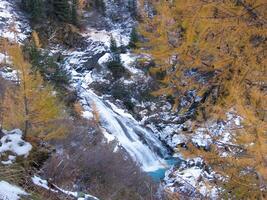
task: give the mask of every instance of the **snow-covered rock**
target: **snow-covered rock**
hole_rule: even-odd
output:
[[[167,171],[164,181],[164,186],[172,192],[176,192],[180,194],[190,194],[189,199],[197,199],[201,198],[218,199],[218,193],[220,189],[217,185],[212,182],[216,179],[220,179],[224,178],[220,175],[215,173],[209,166],[205,165],[204,161],[200,158],[194,158],[196,159],[187,160],[181,165],[177,167],[174,167]],[[202,126],[194,130],[188,131],[185,134],[181,129],[178,134],[171,137],[165,137],[167,143],[174,146],[182,143],[186,145],[189,142],[193,143],[195,146],[203,148],[209,150],[210,144],[216,145],[219,151],[219,155],[223,157],[227,156],[234,151],[235,143],[235,129],[242,127],[242,118],[237,115],[233,111],[229,111],[231,112],[226,113],[226,119],[223,121],[211,121],[207,122]],[[191,123],[187,123],[187,127],[189,127]],[[172,128],[168,131],[171,132]]]
[[[217,175],[207,166],[205,164],[201,158],[195,158],[188,160],[184,161],[179,167],[173,167],[165,173],[165,177],[163,182],[163,186],[169,191],[178,193],[181,195],[181,199],[203,199],[208,197],[210,199],[218,199],[218,188],[213,182]]]
[[[141,74],[142,76],[143,72],[143,71],[140,70],[135,68],[134,65],[134,63],[137,57],[130,53],[124,53],[126,54],[122,54],[120,55],[121,61],[124,67],[128,70],[133,74],[139,74],[139,75]]]
[[[25,196],[29,194],[28,193],[24,191],[24,190],[17,186],[13,185],[12,185],[9,183],[5,181],[0,181],[0,199],[7,200],[19,200],[21,196]]]
[[[112,60],[112,57],[110,53],[106,53],[98,60],[98,64],[102,65],[107,63]]]
[[[212,142],[211,136],[210,135],[205,133],[206,129],[205,128],[201,128],[197,130],[193,135],[191,139],[191,140],[196,146],[201,147],[208,148]]]
[[[0,69],[0,76],[6,80],[12,81],[14,82],[18,82],[19,80],[18,75],[18,71],[6,66],[1,68]],[[1,60],[0,63],[1,65]]]
[[[45,180],[35,175],[34,176],[33,178],[32,176],[32,181],[34,184],[47,190],[52,190],[48,187],[48,183],[47,180]],[[54,191],[53,189],[52,191]]]
[[[2,160],[2,158],[1,159],[2,164],[12,164],[15,160],[17,155],[18,156],[22,156],[26,157],[28,156],[31,149],[32,149],[32,145],[22,139],[22,131],[18,129],[15,129],[11,131],[7,131],[3,130],[4,134],[4,135],[0,140],[1,143],[0,148],[0,156],[2,157],[2,155],[7,153],[8,154],[8,160]]]

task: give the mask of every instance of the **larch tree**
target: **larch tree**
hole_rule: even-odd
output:
[[[0,38],[0,51],[3,55],[4,53],[4,58],[2,62],[1,64],[0,62],[0,66],[2,64],[6,65],[4,64],[7,64],[7,50],[8,42],[6,38]]]
[[[267,117],[266,113],[267,101],[266,95],[267,59],[266,53],[267,45],[267,5],[265,0],[230,0],[222,1],[212,0],[208,1],[196,0],[174,0],[170,1],[160,0],[141,1],[142,2],[146,9],[143,13],[143,22],[139,30],[146,39],[145,44],[140,44],[146,52],[152,55],[156,63],[155,67],[151,69],[151,73],[160,73],[164,75],[160,81],[162,86],[160,90],[155,92],[156,95],[171,95],[175,100],[174,110],[178,105],[180,97],[190,90],[194,90],[201,97],[206,96],[198,110],[198,119],[205,121],[210,118],[223,119],[226,112],[232,109],[242,117],[242,127],[232,135],[241,149],[230,157],[218,158],[218,150],[214,144],[210,153],[195,148],[191,153],[201,155],[218,171],[228,178],[226,182],[222,183],[225,199],[230,197],[240,199],[266,199],[267,182]],[[147,3],[151,3],[153,12],[148,15]],[[198,78],[204,76],[204,81]]]
[[[43,82],[41,75],[37,72],[31,72],[31,65],[25,60],[20,46],[16,44],[8,47],[8,54],[10,55],[14,68],[18,70],[19,82],[18,86],[16,87],[9,88],[5,95],[2,105],[5,110],[3,118],[3,128],[21,128],[24,133],[24,138],[26,138],[30,135],[34,135],[43,138],[59,137],[63,136],[66,131],[60,122],[65,118],[64,110],[62,105],[57,98],[53,91],[53,88]]]

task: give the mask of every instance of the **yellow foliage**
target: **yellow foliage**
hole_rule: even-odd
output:
[[[39,48],[37,49],[41,48],[41,45],[39,37],[37,32],[35,31],[33,31],[32,34],[32,39],[36,48]]]
[[[238,1],[230,0],[222,1],[212,0],[208,1],[188,0],[167,1],[163,0],[150,0],[156,11],[155,17],[147,16],[143,10],[143,22],[139,29],[148,42],[140,44],[147,53],[151,54],[157,65],[151,70],[153,73],[162,72],[166,74],[162,81],[162,89],[153,93],[159,95],[171,95],[177,99],[190,89],[195,89],[198,95],[202,96],[208,92],[216,95],[207,99],[202,106],[208,115],[222,119],[222,115],[230,109],[235,109],[238,115],[242,116],[244,120],[244,128],[238,131],[236,142],[244,147],[245,155],[236,157],[235,161],[225,158],[225,173],[234,177],[229,183],[229,189],[235,190],[237,198],[263,198],[264,192],[260,187],[266,187],[267,149],[267,119],[266,115],[267,101],[266,94],[267,68],[267,58],[266,54],[267,44],[267,5],[265,0],[254,0]],[[185,72],[191,69],[195,69],[202,74],[209,72],[214,74],[207,82],[201,82],[191,77],[185,76]],[[202,155],[209,160],[216,158],[204,152],[197,150],[198,155]],[[247,177],[240,174],[249,166],[254,173],[248,173]],[[248,189],[255,192],[250,196],[246,196]],[[220,166],[216,163],[215,167]]]
[[[78,0],[78,8],[81,9],[85,8],[88,3],[87,0]]]
[[[57,99],[56,95],[53,91],[53,88],[48,85],[45,85],[41,76],[39,73],[34,73],[31,71],[31,67],[29,63],[24,59],[21,48],[17,45],[13,45],[8,47],[8,52],[12,59],[14,67],[18,70],[19,82],[18,87],[14,88],[10,88],[6,93],[4,99],[2,103],[3,107],[8,111],[4,113],[3,120],[3,126],[7,128],[20,128],[24,131],[25,137],[29,134],[34,135],[43,138],[62,135],[64,128],[60,124],[56,124],[56,122],[62,120],[64,117],[64,110],[62,105]]]

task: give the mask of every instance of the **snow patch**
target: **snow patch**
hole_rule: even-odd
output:
[[[133,54],[129,53],[125,53],[127,54],[120,54],[121,61],[124,67],[129,70],[132,74],[141,74],[139,73],[143,74],[143,72],[142,71],[137,69],[133,67],[134,61],[135,63],[136,58]]]
[[[121,30],[119,29],[115,29],[110,31],[102,30],[99,31],[93,28],[89,28],[81,35],[86,38],[87,38],[87,41],[99,42],[103,43],[106,47],[110,47],[110,41],[112,36],[115,40],[117,44],[117,46],[124,46],[128,45],[129,41],[129,37],[121,34]]]
[[[116,139],[112,134],[108,133],[106,129],[102,128],[101,127],[102,132],[108,143],[109,143],[115,140]]]
[[[28,156],[31,149],[32,149],[32,145],[22,139],[22,134],[21,130],[17,129],[14,129],[14,130],[7,132],[9,131],[2,131],[6,134],[0,139],[1,144],[0,149],[0,156],[6,152],[11,152],[17,156],[22,156],[26,157]],[[9,155],[8,158],[9,159],[5,161],[1,161],[3,165],[4,164],[10,164],[15,160],[15,156],[13,155]]]
[[[52,185],[57,189],[51,189],[48,185],[48,184],[47,180],[45,180],[35,175],[36,176],[32,177],[32,182],[36,185],[50,191],[55,192],[59,192],[59,191],[69,196],[72,196],[78,200],[86,200],[90,199],[99,200],[99,199],[91,195],[77,192],[68,191],[61,188],[55,185]]]
[[[8,182],[4,181],[0,181],[0,199],[13,200],[19,200],[21,196],[25,196],[29,194],[27,193],[22,189],[17,186],[9,184]]]
[[[209,147],[212,142],[212,141],[211,137],[207,134],[205,134],[206,129],[202,128],[198,129],[192,137],[192,142],[196,145],[200,147]]]
[[[50,188],[48,186],[48,182],[47,181],[42,179],[39,177],[35,175],[36,176],[32,177],[32,182],[36,185],[48,190],[50,190]]]
[[[83,111],[82,113],[82,117],[86,119],[93,119],[93,117],[94,117],[92,112],[87,110],[88,111]]]
[[[107,63],[112,60],[112,57],[110,53],[106,53],[98,60],[98,64],[102,66],[103,64]]]
[[[4,67],[0,69],[0,76],[6,80],[12,81],[14,82],[18,82],[19,80],[18,75],[18,71],[13,69],[9,67]]]

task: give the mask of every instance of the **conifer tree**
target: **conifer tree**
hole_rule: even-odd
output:
[[[137,1],[135,0],[128,0],[128,6],[129,12],[130,12],[132,17],[135,18],[137,18],[138,14]]]
[[[3,126],[6,128],[21,128],[24,133],[24,138],[27,138],[28,135],[36,135],[43,138],[54,137],[61,136],[65,131],[63,127],[56,123],[62,119],[64,115],[63,108],[55,96],[51,87],[47,85],[45,85],[39,73],[34,73],[31,71],[31,67],[29,63],[24,59],[21,48],[17,45],[13,45],[9,47],[8,52],[12,59],[14,67],[18,70],[19,80],[19,84],[18,88],[10,88],[6,93],[4,101],[2,103],[3,107],[9,112],[5,112],[3,119]]]
[[[138,37],[137,32],[135,28],[133,28],[131,32],[129,46],[131,48],[136,48],[137,46],[138,41]]]
[[[120,53],[120,49],[117,45],[117,43],[114,37],[112,36],[111,35],[110,42],[110,48],[112,60],[108,63],[108,67],[111,71],[115,79],[120,78],[125,73],[125,69],[122,64],[121,62]]]
[[[71,21],[71,11],[70,6],[68,2],[68,0],[53,0],[53,5],[54,13],[59,20],[64,22],[68,22]]]
[[[78,1],[77,0],[73,0],[72,2],[71,15],[71,20],[72,24],[77,25],[78,23],[78,15],[77,11],[78,7]]]
[[[118,49],[117,43],[114,37],[112,36],[111,35],[110,42],[110,49],[112,53],[118,53],[119,47]]]
[[[28,12],[29,12],[34,22],[38,21],[39,20],[43,17],[44,13],[44,7],[43,0],[22,0],[22,7]]]
[[[29,44],[25,45],[24,51],[28,54],[30,62],[32,65],[32,70],[40,73],[45,81],[47,81],[51,84],[63,95],[65,91],[67,86],[69,85],[70,75],[67,71],[67,70],[62,67],[53,56],[50,56],[47,52],[40,50],[41,44],[37,31],[33,31],[32,36],[32,40]]]
[[[104,15],[105,13],[105,8],[106,10],[105,6],[105,2],[102,0],[97,0],[93,1],[95,2],[95,7],[96,7],[98,11]]]

